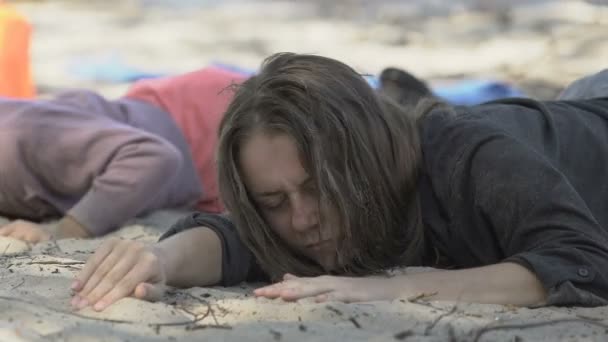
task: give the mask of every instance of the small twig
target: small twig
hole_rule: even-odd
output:
[[[220,325],[215,315],[214,311],[209,302],[205,300],[195,296],[189,293],[183,293],[187,296],[198,301],[200,303],[206,305],[208,310],[207,311],[204,316],[203,319],[207,317],[210,313],[216,325]]]
[[[185,308],[180,306],[179,308],[175,306],[174,306],[176,309],[181,310],[187,313],[196,318],[197,317],[200,315],[196,313],[189,310]]]
[[[11,290],[13,290],[19,287],[24,284],[25,280],[25,278],[22,278],[20,283],[17,284],[11,287]]]
[[[281,340],[282,334],[279,332],[272,329],[269,330],[269,331],[273,336],[274,340],[277,341]]]
[[[189,321],[183,322],[162,323],[156,324],[150,324],[150,326],[154,326],[158,327],[163,326],[177,326],[186,325],[186,329],[189,326],[196,326],[196,322],[197,323],[204,320],[209,314],[212,309],[208,303],[206,303],[207,305],[207,312],[199,317],[198,318],[199,315],[193,313],[186,309],[181,308],[180,310],[182,310],[194,316],[194,319]],[[191,296],[191,297],[196,298],[195,296]]]
[[[209,311],[208,311],[211,315],[216,325],[220,325],[215,315],[215,313],[213,309],[212,309],[210,304],[207,304],[208,306]]]
[[[349,321],[351,321],[356,328],[361,329],[361,325],[358,322],[355,317],[351,317],[350,316]]]
[[[202,316],[201,321],[208,317],[209,315],[212,311],[212,310],[210,306],[208,306],[208,309],[206,313]],[[218,324],[217,321],[218,320],[214,320],[216,325]]]
[[[114,319],[98,318],[90,317],[82,315],[75,313],[71,313],[67,311],[61,311],[57,310],[57,312],[61,312],[61,313],[70,315],[76,317],[88,320],[99,321],[111,323],[124,324],[136,324],[139,323],[134,321],[118,320]],[[46,307],[47,309],[50,307]]]
[[[205,324],[201,324],[203,325],[198,325],[186,326],[186,330],[192,331],[193,330],[197,330],[211,328],[220,329],[229,330],[233,329],[233,327],[229,325],[225,325]]]
[[[584,320],[597,321],[603,321],[604,319],[605,318],[593,317],[580,314],[577,314],[576,317]]]
[[[601,323],[597,321],[593,320],[584,319],[578,318],[566,318],[562,319],[558,319],[546,321],[529,323],[515,324],[508,324],[491,326],[487,326],[480,329],[476,332],[473,342],[478,342],[482,335],[492,331],[505,330],[521,330],[531,328],[535,328],[554,324],[563,323],[584,323],[592,325],[606,329],[608,329],[608,324]]]
[[[181,326],[196,325],[196,323],[201,321],[206,317],[204,316],[200,317],[199,317],[192,320],[176,322],[162,323],[155,323],[147,324],[151,327],[162,327],[177,326]]]
[[[63,262],[57,261],[31,261],[26,263],[28,265],[52,265],[63,266],[82,265],[86,263],[82,261],[67,261]]]
[[[409,302],[415,302],[432,297],[438,294],[438,292],[431,292],[429,293],[422,293],[406,298],[406,301]]]
[[[23,253],[15,254],[10,255],[11,260],[20,260],[27,259],[32,260],[34,257],[30,254],[26,252]],[[16,264],[19,265],[21,264]]]
[[[31,259],[32,257],[30,253],[30,251],[22,251],[22,252],[6,255],[4,255],[0,254],[0,262],[12,261],[20,259],[27,258]]]
[[[448,323],[447,327],[448,341],[451,342],[457,342],[457,338],[455,333],[454,328],[451,324]]]
[[[444,313],[440,315],[435,319],[425,328],[424,335],[427,336],[429,335],[431,331],[437,324],[441,319],[454,313],[457,309],[457,305],[454,305],[449,311]]]
[[[332,312],[333,312],[339,316],[341,316],[344,314],[339,310],[330,305],[326,305],[326,309]]]
[[[79,271],[82,270],[82,267],[76,267],[68,265],[64,265],[66,266],[63,266],[63,268],[75,271]]]
[[[63,253],[63,251],[60,247],[57,241],[57,239],[51,239],[51,241],[53,245],[59,253]]]
[[[188,310],[183,308],[178,308],[181,310],[193,315],[195,319],[191,320],[178,322],[165,323],[149,324],[150,327],[157,329],[161,327],[174,326],[186,326],[186,329],[191,330],[201,329],[209,327],[217,328],[218,327],[227,328],[231,329],[232,327],[227,326],[223,326],[219,324],[213,312],[213,310],[209,302],[188,293],[180,293],[195,300],[202,304],[206,305],[207,311],[199,317],[199,315],[194,314]],[[198,325],[195,323],[201,322],[206,318],[211,314],[215,322],[215,325]],[[195,328],[200,327],[202,328]]]
[[[4,250],[2,254],[2,256],[4,256],[10,247],[11,245],[11,243],[8,243]]]
[[[435,310],[445,310],[441,307],[440,307],[433,305],[429,302],[418,300],[419,301],[414,301],[410,303],[422,306]]]
[[[414,335],[415,335],[414,332],[408,329],[401,332],[395,334],[394,337],[395,339],[399,340],[403,340]]]

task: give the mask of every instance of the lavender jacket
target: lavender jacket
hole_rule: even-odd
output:
[[[75,91],[65,93],[53,99],[31,101],[0,99],[0,215],[40,221],[70,215],[83,225],[94,235],[100,235],[116,228],[127,220],[155,209],[192,206],[202,194],[201,184],[197,176],[188,147],[180,131],[168,113],[150,104],[124,98],[114,101],[109,101],[94,93],[86,91]]]

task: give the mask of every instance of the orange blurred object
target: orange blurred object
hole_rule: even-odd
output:
[[[35,91],[30,71],[29,47],[30,41],[31,27],[27,20],[12,7],[0,1],[0,96],[19,98],[31,98],[35,96]]]

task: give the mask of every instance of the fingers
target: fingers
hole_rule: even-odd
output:
[[[72,288],[81,291],[72,298],[72,306],[78,309],[91,305],[94,310],[100,311],[122,298],[133,295],[141,299],[154,300],[160,298],[164,292],[164,273],[159,255],[154,250],[139,242],[116,240],[102,245],[95,254],[87,263],[72,286]]]
[[[166,290],[166,286],[164,284],[160,284],[140,283],[136,288],[134,292],[134,296],[139,299],[150,301],[156,301],[161,299],[164,294]]]
[[[74,233],[74,224],[70,225],[66,224],[68,216],[67,216],[57,223],[38,223],[25,220],[16,220],[4,225],[0,225],[0,236],[10,236],[14,238],[36,243],[42,241],[46,241],[51,239],[54,233],[56,238],[81,237],[88,237],[89,235],[78,234]],[[85,228],[78,226],[77,229],[85,230]]]
[[[9,224],[0,228],[0,236],[9,236],[13,233],[15,229],[15,225],[11,224]]]
[[[32,222],[21,220],[16,220],[0,228],[0,236],[10,237],[16,239],[35,244],[39,242],[47,240],[50,238],[50,234],[43,229],[37,224]]]
[[[32,244],[36,244],[42,241],[48,240],[48,237],[47,237],[45,232],[39,231],[31,231],[33,230],[22,232],[17,229],[17,230],[13,232],[10,236],[10,237],[27,242]]]
[[[88,259],[86,263],[82,269],[76,277],[75,281],[71,284],[71,289],[75,291],[81,291],[85,284],[87,284],[89,279],[98,268],[99,266],[105,259],[113,250],[115,246],[119,241],[118,239],[110,239],[102,244],[95,252],[93,256]]]
[[[160,287],[149,284],[146,286],[141,280],[150,278],[152,274],[152,269],[148,267],[144,267],[138,263],[135,267],[131,268],[129,272],[117,283],[112,286],[99,300],[95,299],[88,300],[96,311],[100,311],[122,298],[129,296],[133,294],[137,298],[147,300],[154,300],[162,296],[162,291]],[[138,287],[141,287],[138,298],[136,291]]]
[[[254,290],[254,295],[260,297],[266,297],[264,298],[274,299],[280,297],[280,294],[281,288],[277,286],[269,286],[260,288]]]
[[[87,280],[83,283],[83,287],[80,291],[79,295],[83,297],[88,297],[89,293],[102,281],[108,273],[114,270],[114,269],[119,263],[126,251],[126,245],[120,241],[119,243],[115,244],[111,251],[106,256],[98,265]]]
[[[280,298],[286,301],[293,301],[305,298],[318,296],[330,292],[334,290],[332,285],[325,277],[307,278],[299,278],[292,275],[285,275],[283,279],[287,279],[282,282],[254,290],[255,295],[272,299],[276,298]]]
[[[100,299],[110,292],[112,291],[117,294],[121,294],[123,297],[130,295],[136,284],[132,284],[128,290],[124,289],[127,284],[124,284],[125,277],[131,272],[133,267],[137,262],[137,258],[132,258],[124,257],[109,271],[103,277],[95,287],[87,294],[85,288],[80,295],[86,298],[87,302],[92,305],[96,305]],[[106,305],[101,305],[105,308]]]
[[[115,247],[111,253],[104,259],[87,281],[80,292],[80,296],[88,296],[108,274],[112,272],[115,273],[116,271],[115,269],[123,255],[125,251],[125,249],[119,245]]]
[[[288,273],[286,273],[285,275],[284,273],[283,280],[297,279],[298,277],[292,274]]]
[[[327,302],[329,298],[329,294],[325,293],[326,294],[323,294],[315,296],[314,300],[316,303],[320,303]]]
[[[323,303],[333,301],[335,301],[347,303],[351,303],[359,301],[357,298],[351,296],[348,292],[342,291],[333,291],[331,292],[325,293],[314,297],[314,302],[319,303]]]

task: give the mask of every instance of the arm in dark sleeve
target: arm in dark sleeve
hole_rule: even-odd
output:
[[[225,286],[230,286],[238,284],[244,281],[268,281],[268,277],[260,268],[251,252],[241,241],[232,222],[227,215],[221,215],[201,213],[195,213],[181,219],[177,222],[166,232],[161,236],[159,240],[165,239],[182,231],[199,227],[206,227],[214,231],[220,239],[222,246],[222,274],[220,285]]]
[[[511,138],[501,136],[490,139],[478,146],[470,161],[470,177],[476,210],[480,213],[478,220],[489,222],[505,257],[504,262],[512,262],[522,265],[535,273],[547,291],[547,305],[576,305],[595,306],[608,304],[608,234],[598,223],[584,201],[562,173],[542,155]]]

